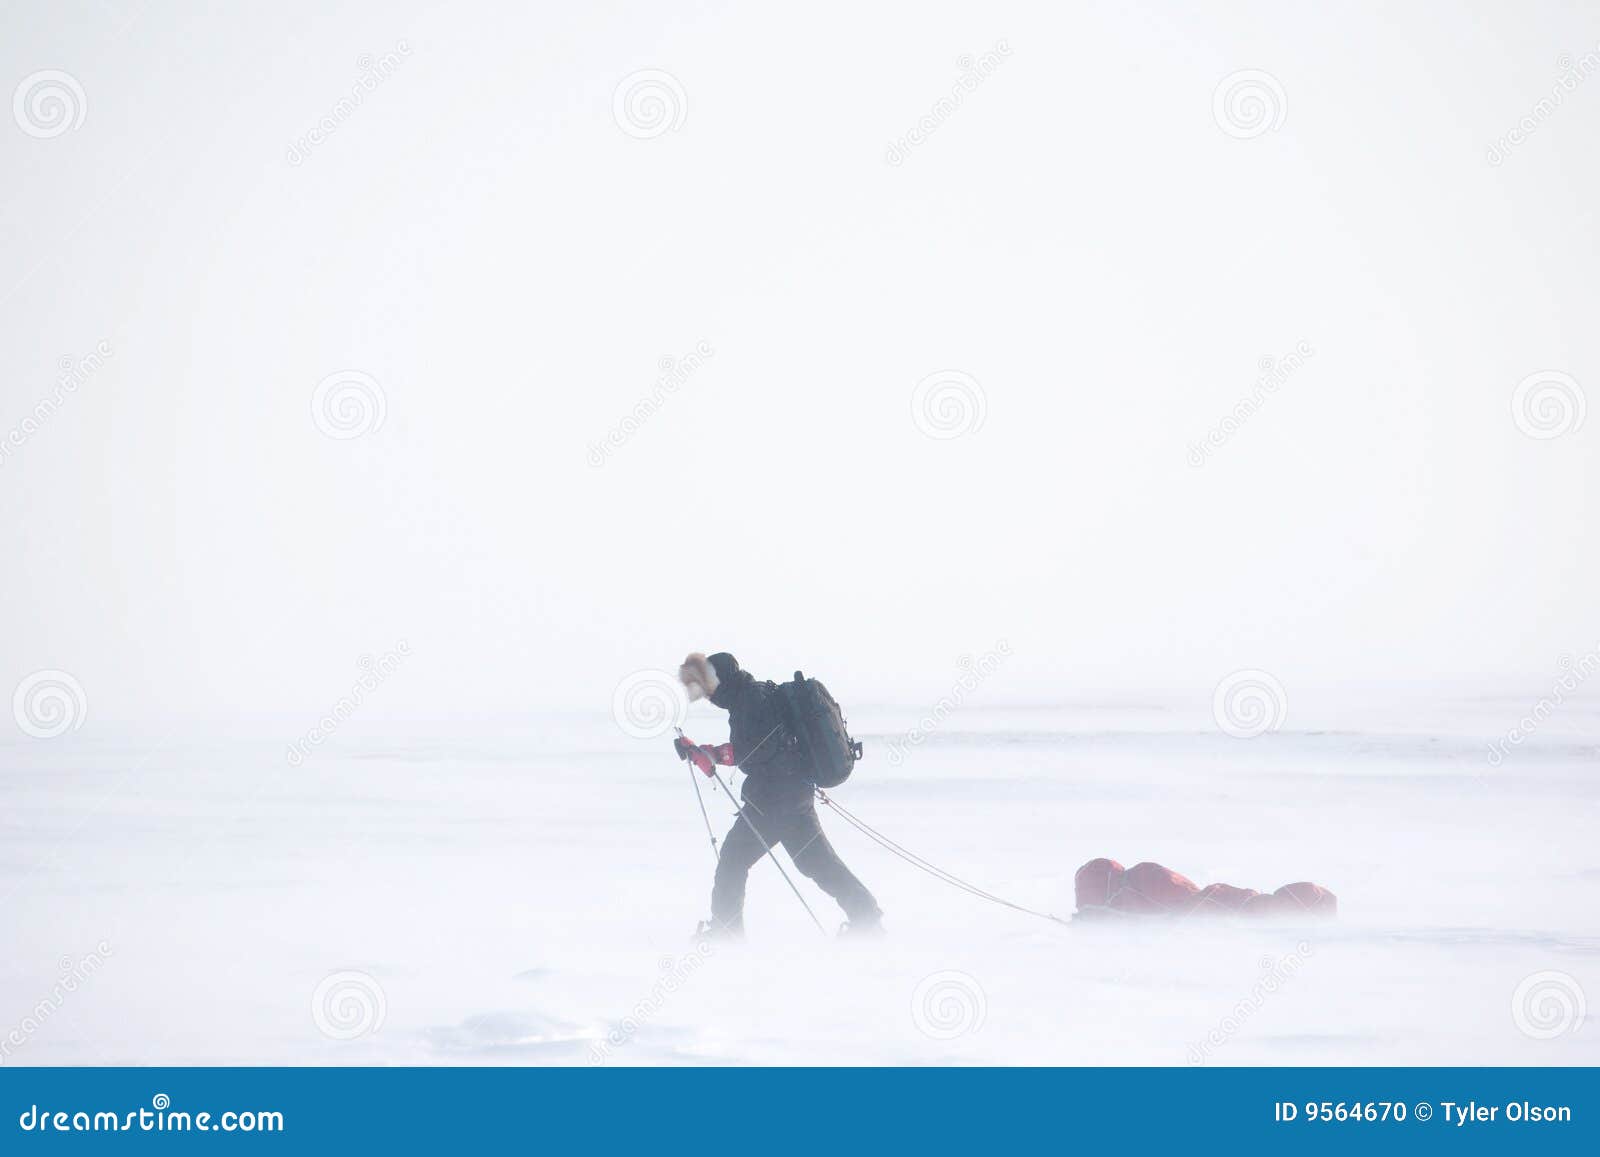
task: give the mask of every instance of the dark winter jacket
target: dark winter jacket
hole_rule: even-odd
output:
[[[760,806],[811,806],[814,785],[808,766],[798,750],[797,741],[786,724],[778,685],[770,681],[759,681],[742,669],[720,682],[709,701],[730,713],[730,737],[736,762],[747,777],[742,792],[746,800]]]

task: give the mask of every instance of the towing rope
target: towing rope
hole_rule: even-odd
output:
[[[820,788],[816,788],[816,795],[819,800],[857,830],[891,853],[947,884],[976,897],[1022,913],[1067,926],[1068,921],[1052,914],[1033,909],[1006,899],[979,887],[933,864],[874,829],[830,797]]]
[[[821,787],[815,787],[816,798],[852,827],[887,851],[933,877],[972,896],[1018,912],[1061,925],[1068,925],[1069,921],[1050,913],[1033,909],[992,893],[935,865],[876,830],[833,799]],[[710,775],[736,808],[736,818],[742,818],[819,930],[826,932],[813,910],[777,859],[771,847],[741,806],[730,786],[712,769]],[[720,861],[721,850],[711,826],[693,765],[690,769],[691,780],[715,857]],[[780,728],[775,726],[748,754],[752,755]],[[680,739],[685,738],[681,727],[675,731]]]

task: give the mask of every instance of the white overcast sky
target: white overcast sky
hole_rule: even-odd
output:
[[[919,703],[951,686],[959,656],[1011,645],[993,695],[1018,701],[1205,697],[1227,671],[1263,667],[1291,686],[1546,688],[1560,658],[1600,642],[1600,412],[1556,438],[1529,437],[1512,415],[1518,382],[1546,370],[1568,375],[1600,410],[1599,72],[1560,86],[1600,56],[1600,8],[1581,4],[806,4],[28,3],[0,13],[0,73],[13,115],[0,121],[0,440],[51,395],[61,366],[106,344],[112,355],[0,463],[0,691],[42,668],[72,672],[98,719],[231,718],[321,704],[350,684],[358,655],[411,647],[383,710],[451,717],[608,702],[620,677],[700,650],[731,649],[764,675],[807,667],[853,701]],[[383,425],[355,439],[328,438],[311,414],[317,383],[345,369],[368,375],[385,399]],[[980,428],[931,439],[913,418],[913,390],[940,370],[967,374],[985,399]],[[1190,452],[1252,390],[1262,363],[1304,344],[1314,352],[1197,468]],[[648,422],[593,466],[592,449],[654,387],[661,360],[713,350]],[[655,136],[618,122],[618,84],[655,69],[682,122]],[[1256,135],[1217,118],[1218,84],[1251,69],[1276,125]],[[65,72],[82,92],[63,132],[15,94],[38,72]],[[948,116],[931,111],[983,53],[999,60]],[[348,116],[334,110],[385,53],[399,61]],[[890,146],[931,115],[937,126],[889,164]],[[296,142],[327,117],[336,127],[290,163]]]

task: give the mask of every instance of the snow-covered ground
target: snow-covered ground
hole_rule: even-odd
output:
[[[1329,726],[1234,740],[1201,715],[1147,708],[961,709],[896,767],[883,754],[916,713],[883,711],[853,719],[869,754],[839,798],[872,824],[935,862],[1028,906],[1070,915],[1073,869],[1092,856],[1161,861],[1196,879],[1266,888],[1310,878],[1337,892],[1342,915],[1331,925],[1056,926],[974,900],[914,871],[823,813],[833,841],[886,907],[891,936],[868,944],[821,938],[768,864],[753,873],[746,944],[696,951],[689,933],[706,911],[712,860],[686,771],[663,740],[630,740],[607,718],[574,716],[511,729],[461,727],[430,734],[353,720],[298,769],[285,763],[283,739],[79,735],[0,746],[0,894],[10,946],[0,958],[0,1032],[6,1063],[1069,1064],[1600,1064],[1600,929],[1600,809],[1593,708],[1567,707],[1497,769],[1485,762],[1485,743],[1515,724],[1527,704],[1481,700],[1430,710],[1365,711]],[[688,730],[703,742],[725,738],[723,717],[697,709]],[[831,903],[803,880],[801,886],[830,927],[839,918]],[[731,809],[707,797],[720,836]]]

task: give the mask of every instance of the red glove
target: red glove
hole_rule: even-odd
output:
[[[709,777],[714,775],[714,766],[718,764],[730,766],[735,764],[732,744],[728,743],[716,746],[703,746],[695,744],[680,736],[673,744],[680,759],[689,759],[701,773]]]

